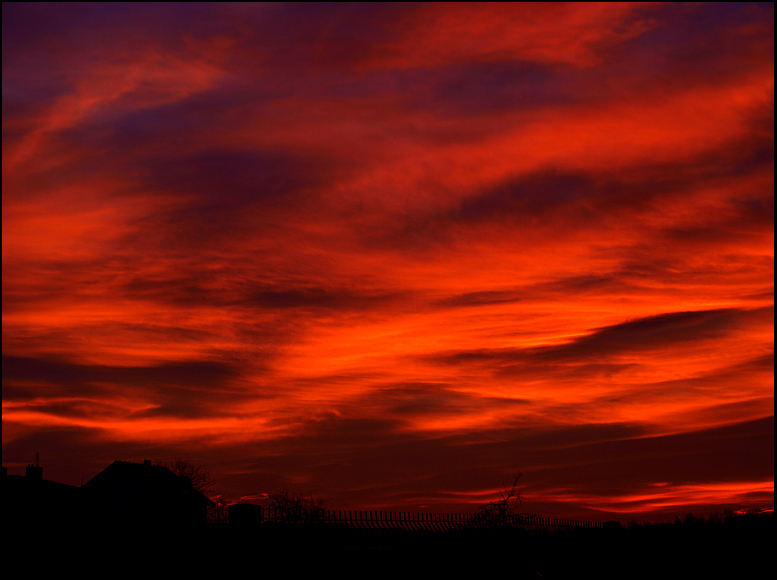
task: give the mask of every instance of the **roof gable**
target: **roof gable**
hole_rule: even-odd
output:
[[[184,476],[178,476],[165,466],[153,465],[148,462],[142,464],[122,461],[115,461],[82,486],[91,494],[121,496],[128,498],[133,497],[138,500],[157,501],[179,501],[184,500],[188,502],[205,505],[215,505],[210,499],[192,487],[190,480]]]

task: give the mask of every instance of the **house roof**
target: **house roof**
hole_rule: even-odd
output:
[[[79,496],[80,492],[80,488],[67,484],[41,479],[32,479],[28,477],[16,475],[8,475],[3,479],[4,489],[7,495],[14,500],[18,500],[21,498],[29,499],[27,496],[35,496],[37,502],[42,499],[49,499],[52,501],[70,501]]]
[[[83,485],[83,488],[91,494],[103,494],[133,496],[164,501],[184,499],[188,502],[205,506],[212,506],[216,504],[193,487],[188,477],[175,475],[168,467],[157,465],[151,465],[149,461],[142,464],[122,461],[115,461]]]

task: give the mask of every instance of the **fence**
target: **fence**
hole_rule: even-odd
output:
[[[359,529],[448,531],[452,530],[503,527],[547,531],[562,531],[578,528],[599,529],[604,525],[599,522],[572,519],[550,518],[531,515],[509,515],[505,517],[486,517],[482,514],[476,513],[406,512],[387,511],[321,510],[294,513],[269,507],[244,504],[230,505],[229,518],[230,522],[243,524],[286,523],[338,524]]]

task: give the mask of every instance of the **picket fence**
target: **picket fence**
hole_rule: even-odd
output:
[[[573,519],[554,518],[531,515],[509,515],[505,517],[486,517],[477,513],[436,512],[414,512],[371,510],[319,510],[313,513],[296,514],[270,507],[243,504],[242,510],[239,506],[230,506],[230,521],[259,524],[337,524],[359,529],[449,531],[453,530],[502,527],[553,532],[578,528],[599,529],[604,525],[600,522]]]

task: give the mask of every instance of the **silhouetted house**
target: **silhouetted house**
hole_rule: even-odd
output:
[[[147,460],[143,464],[120,461],[116,461],[82,486],[88,506],[90,523],[95,525],[110,524],[144,526],[189,525],[207,522],[207,510],[215,504],[200,492],[193,488],[189,479],[175,474],[168,467],[153,465]]]
[[[7,468],[3,469],[3,490],[5,508],[3,518],[6,523],[33,527],[48,526],[69,526],[77,522],[83,513],[82,491],[79,487],[42,479],[43,468],[37,465],[27,465],[25,476],[7,475]]]

